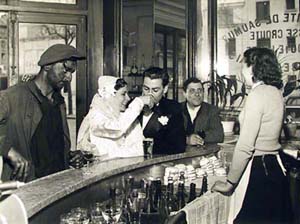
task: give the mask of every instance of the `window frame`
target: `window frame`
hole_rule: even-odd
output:
[[[76,0],[76,4],[55,3],[37,2],[28,2],[20,0],[7,0],[7,5],[14,6],[25,7],[32,8],[36,8],[41,10],[54,9],[74,10],[87,10],[87,1],[85,0]]]
[[[227,45],[228,45],[227,49],[227,53],[229,58],[232,59],[235,57],[236,57],[236,38],[229,38],[228,41]],[[234,49],[231,49],[232,48]]]
[[[262,47],[271,48],[271,39],[269,38],[259,38],[258,40],[257,38],[256,45],[258,47]],[[263,43],[264,42],[266,42],[264,43],[268,42],[267,45],[269,46],[264,45],[266,44],[260,44]]]
[[[285,0],[286,10],[294,10],[296,6],[295,0]],[[290,4],[292,7],[289,7]]]
[[[267,21],[269,20],[270,14],[270,2],[269,0],[267,1],[257,1],[256,4],[256,18],[257,20],[262,22]],[[260,12],[259,4],[260,5],[265,5],[263,4],[268,4],[264,7],[263,8],[262,12]]]
[[[288,36],[287,39],[287,48],[292,49],[292,48],[296,48],[296,38],[293,36]]]

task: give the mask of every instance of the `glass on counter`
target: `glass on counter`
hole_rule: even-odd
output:
[[[144,157],[147,158],[152,158],[153,152],[153,140],[151,139],[146,139],[143,141]]]
[[[90,224],[105,224],[105,221],[102,215],[102,204],[98,202],[97,202],[91,206],[90,209]]]
[[[60,218],[60,224],[89,224],[90,220],[88,214],[88,210],[84,208],[79,207],[75,207],[77,208],[74,208],[69,212],[65,214],[62,214]]]

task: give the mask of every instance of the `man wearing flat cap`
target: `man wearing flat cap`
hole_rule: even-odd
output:
[[[4,159],[4,165],[3,169],[2,180],[14,179],[24,181],[29,181],[41,177],[66,169],[68,166],[68,153],[70,149],[70,144],[69,131],[66,116],[66,108],[64,99],[60,92],[65,82],[70,82],[72,78],[72,74],[76,69],[77,61],[86,58],[73,47],[62,44],[55,44],[47,49],[41,56],[38,63],[40,70],[33,80],[18,84],[0,92],[0,154]]]

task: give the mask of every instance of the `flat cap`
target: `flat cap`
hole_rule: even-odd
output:
[[[43,54],[42,54],[38,63],[39,66],[43,66],[55,63],[66,60],[81,60],[85,59],[85,56],[78,51],[73,46],[62,44],[56,44],[51,46],[46,50],[45,50]]]

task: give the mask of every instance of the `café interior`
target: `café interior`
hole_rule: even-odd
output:
[[[98,88],[98,77],[108,75],[124,78],[128,85],[129,96],[133,98],[142,94],[143,72],[149,67],[154,66],[162,68],[168,72],[170,78],[167,98],[184,103],[183,86],[184,81],[191,77],[196,77],[208,85],[203,88],[205,101],[220,108],[225,137],[223,143],[196,149],[189,149],[185,153],[147,158],[123,158],[106,161],[94,161],[79,169],[69,169],[30,182],[9,194],[16,196],[11,204],[3,199],[0,203],[0,210],[10,223],[76,223],[62,220],[71,211],[82,216],[80,223],[124,223],[113,217],[109,217],[109,221],[92,221],[93,214],[98,212],[97,205],[112,199],[112,187],[117,196],[126,193],[124,186],[129,181],[138,182],[143,179],[153,178],[154,182],[161,179],[162,190],[167,181],[163,178],[169,167],[199,168],[202,159],[218,160],[227,170],[230,165],[235,145],[239,136],[238,117],[250,89],[245,84],[241,74],[241,66],[244,50],[251,47],[266,47],[275,51],[281,65],[283,82],[291,88],[285,96],[285,120],[281,138],[282,145],[300,150],[300,95],[299,91],[300,67],[300,1],[292,0],[0,0],[0,90],[4,90],[22,81],[24,76],[37,74],[39,70],[37,63],[43,51],[53,44],[59,43],[73,46],[85,54],[86,60],[79,61],[71,83],[63,88],[62,93],[66,102],[67,116],[71,137],[71,149],[76,149],[76,139],[80,125],[88,112],[91,101]],[[213,200],[218,201],[219,207],[212,212],[210,218],[204,210],[191,204],[189,213],[199,213],[203,214],[197,223],[227,223],[228,209],[228,198],[220,195],[208,195],[200,200],[204,207]],[[241,94],[233,103],[223,105],[220,101],[220,90],[210,91],[209,87],[215,85],[222,79],[227,80],[224,85],[231,83],[230,93],[224,97],[230,102],[232,95]],[[132,223],[163,223],[162,219],[153,215]],[[224,180],[224,176],[211,175],[206,181],[209,190],[216,180]],[[295,190],[294,197],[295,204],[294,208],[300,215],[300,192]],[[195,179],[197,196],[203,188],[203,176]],[[287,174],[293,176],[294,185],[300,187],[300,171]],[[299,169],[299,162],[291,160],[292,171]],[[225,130],[226,117],[231,117],[231,127]],[[191,192],[192,185],[188,184],[185,191]],[[6,213],[7,208],[11,211],[16,210],[18,214]],[[294,223],[300,223],[300,216]],[[137,190],[138,198],[141,193]],[[213,213],[217,210],[223,212]],[[86,220],[84,214],[88,214]],[[172,223],[184,223],[180,221]]]

